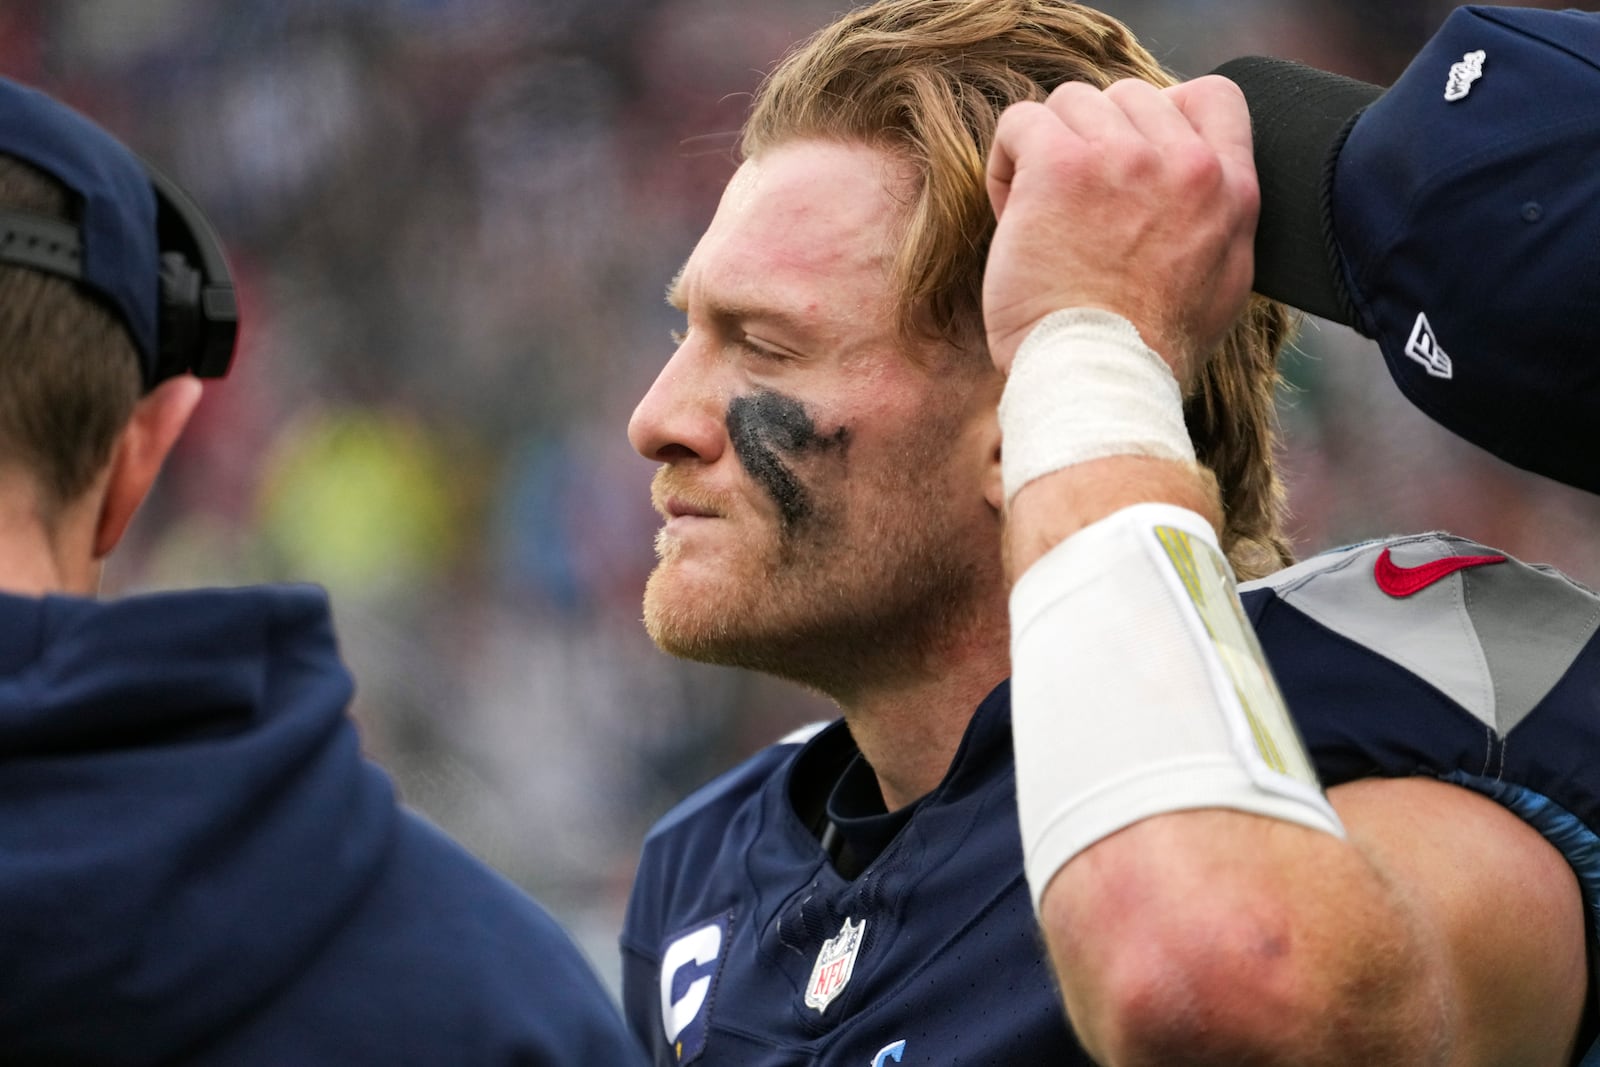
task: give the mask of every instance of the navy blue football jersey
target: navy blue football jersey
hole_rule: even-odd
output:
[[[625,1012],[657,1063],[724,1065],[1090,1064],[1065,1021],[1024,881],[1015,806],[1008,686],[1002,683],[977,709],[944,782],[915,805],[886,814],[873,777],[840,721],[808,740],[775,745],[697,791],[660,822],[646,841],[623,934]],[[1242,598],[1326,786],[1372,776],[1432,775],[1490,795],[1535,826],[1568,857],[1580,879],[1592,919],[1600,918],[1600,735],[1600,598],[1554,571],[1526,565],[1462,539],[1435,534],[1360,545],[1321,556],[1241,589]]]

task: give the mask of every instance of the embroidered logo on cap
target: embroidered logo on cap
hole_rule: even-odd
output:
[[[839,934],[823,943],[807,985],[805,1004],[823,1014],[849,983],[864,936],[865,920],[855,923],[846,918]]]
[[[1464,55],[1462,60],[1452,65],[1444,95],[1446,102],[1456,102],[1466,98],[1469,94],[1473,85],[1482,75],[1486,54],[1482,49]]]
[[[1453,378],[1453,365],[1451,359],[1439,344],[1424,313],[1419,313],[1404,352],[1424,367],[1429,375],[1443,379]]]

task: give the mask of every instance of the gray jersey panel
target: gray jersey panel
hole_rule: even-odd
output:
[[[1399,568],[1414,568],[1446,557],[1499,555],[1475,542],[1442,532],[1366,543],[1318,557],[1242,588],[1272,587],[1279,598],[1327,628],[1418,675],[1502,736],[1515,727],[1549,692],[1600,625],[1600,602],[1593,594],[1548,568],[1530,566],[1515,560],[1457,570],[1406,596],[1392,596],[1380,587],[1374,568],[1385,549]]]
[[[1463,572],[1468,609],[1495,682],[1498,713],[1493,727],[1503,736],[1515,728],[1549,692],[1600,625],[1600,599],[1554,572],[1512,561],[1507,564]]]

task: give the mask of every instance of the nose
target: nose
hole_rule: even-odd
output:
[[[644,458],[665,463],[692,459],[711,464],[719,457],[726,441],[724,406],[704,360],[695,349],[695,340],[691,337],[680,345],[634,410],[627,429],[630,443]]]

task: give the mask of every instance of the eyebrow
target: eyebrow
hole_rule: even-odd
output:
[[[794,334],[799,339],[810,341],[820,340],[817,323],[810,322],[794,312],[767,304],[736,300],[727,301],[707,300],[704,305],[710,317],[720,322],[764,322],[773,324]],[[686,311],[688,303],[683,280],[687,264],[676,272],[665,292],[666,304],[680,311]]]

